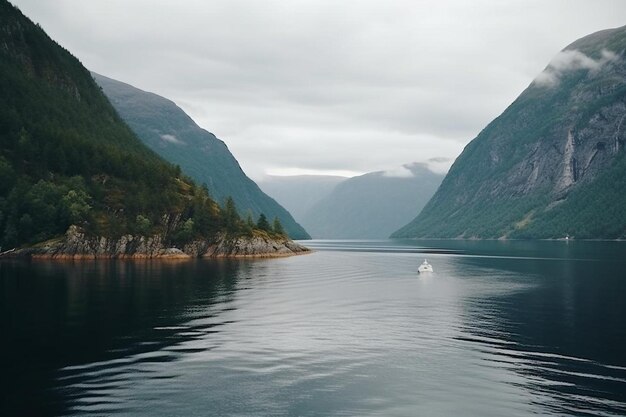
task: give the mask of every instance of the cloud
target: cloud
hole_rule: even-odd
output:
[[[423,161],[441,155],[458,155],[464,144],[456,139],[445,140],[439,137],[378,129],[351,128],[329,118],[328,122],[311,123],[302,121],[297,125],[289,123],[279,126],[272,121],[251,125],[246,129],[233,132],[229,137],[237,137],[244,140],[228,143],[229,148],[236,158],[249,161],[254,159],[262,164],[249,164],[244,167],[244,171],[254,178],[262,178],[264,171],[270,170],[274,172],[281,167],[314,170],[322,172],[347,170],[360,173],[391,170],[408,161]]]
[[[434,157],[428,159],[427,162],[432,163],[448,163],[452,161],[454,159],[447,157]]]
[[[202,127],[224,140],[247,174],[259,178],[270,170],[281,172],[298,169],[310,172],[347,171],[352,173],[391,170],[410,161],[426,162],[433,157],[455,158],[472,138],[512,102],[557,51],[578,38],[598,30],[623,25],[626,3],[622,0],[575,0],[546,2],[540,0],[478,1],[376,0],[263,0],[187,0],[181,3],[163,0],[13,0],[27,16],[40,23],[50,36],[78,57],[89,69],[173,100]],[[450,163],[430,161],[429,166],[445,170]]]
[[[183,141],[179,139],[174,135],[170,134],[162,134],[164,135],[160,135],[160,136],[162,140],[171,143],[180,145],[184,145],[187,144]]]
[[[387,177],[398,178],[410,178],[414,176],[413,172],[408,168],[406,166],[402,166],[389,170],[387,170],[383,172],[383,176]]]
[[[344,170],[329,170],[309,169],[305,169],[294,167],[282,167],[278,168],[270,168],[266,170],[266,176],[276,176],[280,177],[285,176],[304,176],[308,175],[323,176],[336,176],[349,178],[350,177],[359,176],[365,174],[365,172],[361,172]]]
[[[535,78],[534,82],[536,86],[545,87],[554,87],[558,85],[562,76],[568,72],[583,69],[593,72],[598,71],[601,67],[610,62],[618,60],[618,56],[613,52],[603,49],[600,58],[596,60],[577,50],[568,50],[562,51],[553,58],[547,68]]]
[[[426,160],[425,164],[429,170],[437,174],[446,174],[449,170],[456,158],[446,157],[433,157]]]

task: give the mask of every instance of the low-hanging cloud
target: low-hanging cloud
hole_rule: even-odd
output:
[[[383,172],[383,176],[387,177],[396,178],[410,178],[414,176],[413,172],[408,168],[406,166],[402,166],[393,169],[387,170]]]
[[[164,141],[171,143],[180,145],[184,145],[186,143],[185,142],[179,139],[174,135],[170,134],[162,134],[164,135],[160,135],[161,139]]]
[[[444,157],[434,157],[427,160],[428,163],[448,163],[452,161],[453,160],[452,158]]]
[[[434,158],[429,158],[426,162],[428,169],[437,174],[443,174],[447,173],[456,158],[444,157],[432,157]]]
[[[602,49],[600,58],[596,60],[577,50],[568,50],[562,51],[554,57],[546,69],[536,77],[534,81],[535,85],[543,87],[554,87],[558,85],[562,76],[567,72],[584,69],[594,72],[599,70],[603,66],[608,63],[618,59],[617,55],[609,50]]]

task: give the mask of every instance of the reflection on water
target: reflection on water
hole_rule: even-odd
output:
[[[4,371],[2,415],[130,414],[135,415],[288,415],[293,416],[364,415],[406,416],[421,415],[626,415],[626,306],[625,243],[613,242],[331,241],[313,241],[314,255],[272,260],[163,262],[0,262],[1,330],[7,337],[1,351]],[[417,267],[426,256],[435,269],[434,274],[416,275]]]
[[[174,359],[167,350],[173,350],[183,341],[197,338],[202,329],[179,332],[191,316],[217,316],[233,297],[239,270],[246,271],[246,263],[230,262],[132,262],[100,261],[96,262],[7,262],[0,263],[2,298],[2,333],[10,336],[2,351],[4,382],[3,409],[28,410],[33,414],[65,413],[67,406],[76,400],[84,403],[90,400],[84,389],[90,380],[102,381],[106,378],[114,378],[122,363],[158,362]],[[64,382],[59,393],[57,379]]]

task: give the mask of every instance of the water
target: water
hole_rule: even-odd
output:
[[[626,242],[316,241],[308,243],[318,251],[310,255],[273,260],[152,262],[148,261],[48,262],[0,262],[0,307],[2,378],[0,414],[7,415],[316,416],[427,416],[626,415]],[[418,276],[415,270],[424,257],[436,268],[432,275]]]

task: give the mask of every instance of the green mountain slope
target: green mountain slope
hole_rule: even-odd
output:
[[[432,196],[443,179],[443,175],[434,173],[419,164],[405,165],[407,169],[402,176],[391,176],[383,172],[375,172],[347,179],[337,185],[331,193],[310,208],[301,221],[314,238],[333,238],[356,239],[362,238],[379,239],[387,238],[394,231],[414,217],[416,212],[420,211]]]
[[[129,233],[141,235],[159,234],[168,240],[183,243],[195,237],[206,237],[219,231],[246,228],[228,210],[224,214],[203,189],[181,174],[179,169],[163,160],[143,144],[120,118],[89,73],[72,55],[49,38],[42,29],[5,0],[0,0],[0,246],[6,248],[35,243],[62,235],[71,224],[78,225],[92,236],[117,237]]]
[[[255,218],[263,213],[270,219],[278,217],[290,237],[296,239],[306,239],[311,238],[306,232],[293,218],[290,213],[262,191],[242,170],[237,161],[224,143],[209,132],[201,128],[173,102],[157,95],[143,91],[129,85],[94,73],[94,77],[120,115],[143,142],[150,148],[169,162],[179,165],[184,172],[200,183],[206,184],[213,198],[222,203],[231,195],[243,216],[250,210]]]
[[[626,238],[626,152],[624,148],[626,137],[626,26],[592,34],[575,42],[563,50],[518,98],[468,145],[457,159],[437,192],[419,215],[407,225],[394,233],[393,237],[498,238],[559,238],[568,235],[578,238]]]

